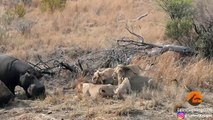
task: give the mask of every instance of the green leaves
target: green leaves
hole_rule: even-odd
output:
[[[44,11],[49,11],[54,12],[56,10],[61,10],[65,7],[66,1],[67,0],[42,0],[41,3],[41,10]]]
[[[165,10],[170,17],[171,19],[167,21],[166,29],[166,33],[165,34],[174,41],[177,42],[182,45],[186,45],[189,46],[197,51],[203,56],[208,58],[212,58],[213,56],[213,47],[212,49],[213,43],[213,24],[212,20],[213,16],[208,12],[211,7],[204,7],[211,3],[200,0],[199,4],[195,5],[194,9],[192,5],[193,0],[158,0],[159,5]],[[197,15],[201,15],[199,19],[195,16]],[[207,22],[205,22],[205,19],[207,19]],[[195,11],[196,15],[194,14],[193,14]],[[203,14],[206,12],[208,14]]]
[[[19,18],[23,17],[26,13],[26,10],[23,4],[17,4],[15,7],[15,11],[14,11],[16,15],[18,15]]]
[[[159,0],[158,2],[161,7],[168,13],[171,19],[181,19],[187,17],[187,18],[192,16],[192,0]]]
[[[168,21],[166,27],[166,35],[171,38],[174,39],[179,40],[177,39],[181,39],[183,36],[187,36],[189,37],[191,32],[192,32],[193,27],[193,23],[192,19],[188,19],[184,18],[185,19],[177,19]]]
[[[168,37],[182,45],[190,44],[191,41],[187,41],[187,38],[190,38],[190,36],[193,30],[193,18],[192,14],[193,10],[192,5],[192,0],[159,0],[158,2],[161,7],[165,10],[170,17],[171,19],[167,21],[166,29],[166,33],[165,33],[167,36]]]

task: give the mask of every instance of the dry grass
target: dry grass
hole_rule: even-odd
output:
[[[159,101],[163,99],[167,99],[168,104],[170,105],[169,108],[170,112],[171,110],[175,111],[179,108],[184,107],[188,107],[187,100],[187,89],[183,86],[186,86],[188,89],[201,91],[205,97],[202,99],[207,103],[212,104],[212,98],[210,93],[212,90],[212,82],[213,84],[212,75],[212,69],[213,65],[211,60],[207,60],[199,57],[195,57],[183,58],[177,53],[171,52],[167,52],[160,56],[149,58],[145,57],[142,59],[134,58],[133,63],[141,64],[139,65],[145,70],[145,75],[150,76],[151,76],[157,80],[158,80],[158,82],[163,84],[162,89],[163,87],[163,91],[160,95],[160,97],[157,97],[158,101]],[[149,91],[148,94],[145,91],[145,94],[142,95],[144,96],[151,96]],[[172,80],[177,80],[179,84],[177,84]],[[209,95],[209,97],[206,97],[205,93]],[[154,95],[151,99],[155,98]]]
[[[123,0],[109,1],[84,0],[70,1],[68,0],[66,7],[62,12],[56,12],[52,14],[48,13],[42,13],[39,7],[35,4],[39,4],[33,0],[33,5],[31,8],[26,8],[27,12],[24,19],[28,19],[36,23],[33,26],[29,37],[26,38],[13,30],[14,31],[10,31],[12,36],[9,46],[15,46],[8,49],[8,53],[18,56],[22,58],[26,59],[30,52],[31,53],[36,54],[36,52],[41,53],[48,53],[55,49],[56,47],[60,46],[64,46],[68,47],[72,45],[78,45],[85,49],[89,49],[106,48],[110,47],[112,42],[116,39],[118,39],[124,36],[131,36],[125,29],[126,23],[133,27],[135,32],[139,34],[143,35],[147,42],[159,42],[163,40],[164,32],[164,28],[165,22],[164,13],[159,10],[156,6],[155,2],[151,1],[140,1],[128,0],[124,2]],[[133,22],[132,20],[143,14],[147,12],[149,12],[149,15],[141,20]]]
[[[167,52],[160,56],[151,58],[145,58],[137,60],[137,57],[134,61],[134,63],[141,64],[141,65],[143,69],[147,69],[146,74],[155,78],[155,79],[162,80],[166,83],[170,83],[169,81],[175,80],[176,79],[177,80],[184,85],[188,85],[195,89],[206,86],[205,85],[205,83],[212,83],[212,77],[213,77],[212,73],[212,69],[213,65],[211,60],[208,60],[198,57],[181,58],[181,56],[177,53],[171,52]]]

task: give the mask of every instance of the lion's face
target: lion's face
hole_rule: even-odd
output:
[[[99,81],[100,77],[100,76],[99,72],[95,72],[92,78],[92,82],[95,83],[97,83]]]
[[[108,84],[110,85],[102,86],[99,90],[99,94],[103,97],[113,97],[114,93],[114,89],[112,85]]]
[[[92,82],[95,84],[103,84],[103,75],[98,71],[96,72],[95,72],[92,78]]]
[[[118,74],[120,76],[124,76],[124,71],[122,67],[121,66],[117,66],[114,71],[112,75],[112,76],[114,80],[118,80]]]

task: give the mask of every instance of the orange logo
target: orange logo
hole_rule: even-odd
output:
[[[200,92],[196,91],[193,91],[189,93],[187,97],[187,99],[189,103],[190,104],[194,106],[195,106],[199,105],[202,101],[202,96]]]

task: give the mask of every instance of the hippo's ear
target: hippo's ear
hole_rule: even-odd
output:
[[[20,82],[21,86],[27,86],[28,84],[27,80],[28,81],[30,77],[30,75],[27,71],[26,73],[20,75]]]
[[[29,69],[25,72],[31,75],[33,75],[38,79],[40,79],[42,76],[43,78],[43,76],[42,72],[31,69]]]
[[[26,76],[30,76],[32,74],[28,71],[25,71],[27,72],[22,75]]]
[[[39,72],[36,74],[37,79],[38,78],[39,79],[43,77],[43,76],[42,72],[37,71]]]
[[[28,79],[32,79],[33,77],[32,73],[30,71],[26,71],[26,73],[22,75],[24,76]]]
[[[26,74],[32,74],[32,73],[29,69],[28,71],[27,69]]]

